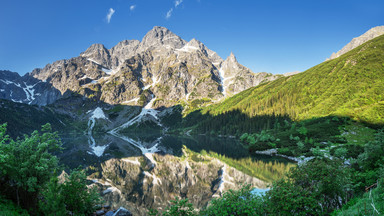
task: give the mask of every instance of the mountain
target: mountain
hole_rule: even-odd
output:
[[[379,26],[372,28],[362,35],[358,37],[351,39],[353,40],[336,53],[332,53],[331,57],[328,59],[327,60],[335,59],[344,54],[361,45],[366,42],[384,34],[384,26]]]
[[[217,117],[216,121],[220,120],[220,125],[224,125],[224,116],[236,111],[242,113],[250,118],[266,116],[286,116],[293,120],[300,120],[331,115],[342,116],[347,116],[359,121],[366,122],[373,124],[384,124],[384,118],[384,34],[365,43],[335,59],[324,62],[301,73],[291,76],[281,78],[246,90],[217,104],[204,108],[200,111],[200,115],[210,116],[207,121],[201,120],[197,123],[201,125],[206,123],[213,124],[212,120]]]
[[[23,103],[19,103],[13,102],[9,100],[0,99],[0,124],[7,123],[7,134],[14,138],[21,137],[26,134],[30,134],[33,130],[40,130],[42,125],[49,123],[51,124],[53,130],[63,132],[71,130],[78,129],[72,126],[73,120],[70,116],[58,113],[49,107],[45,106],[40,107],[35,105],[30,105]]]
[[[27,75],[21,77],[18,73],[4,70],[0,70],[0,99],[12,100],[14,102],[32,104],[46,105],[51,103],[61,97],[60,92],[54,89],[50,84],[45,82],[46,81],[39,80]]]
[[[30,74],[26,75],[42,81],[46,81],[63,94],[68,91],[111,104],[138,105],[142,106],[151,103],[154,108],[163,107],[169,107],[183,101],[190,102],[196,99],[202,99],[206,102],[217,101],[264,82],[279,77],[266,73],[255,73],[238,63],[234,55],[230,55],[225,61],[213,51],[209,49],[202,43],[195,39],[187,42],[166,28],[156,26],[145,35],[141,42],[137,40],[125,40],[110,49],[105,48],[102,44],[93,44],[77,57],[66,60],[57,61],[42,68],[33,70]]]

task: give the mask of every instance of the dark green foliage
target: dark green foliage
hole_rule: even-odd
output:
[[[299,122],[290,122],[286,121],[282,126],[275,124],[273,129],[267,130],[262,130],[261,132],[253,134],[243,134],[242,141],[244,143],[249,147],[250,151],[259,151],[274,148],[278,148],[278,153],[290,156],[299,156],[303,155],[310,156],[314,155],[312,149],[319,147],[328,147],[335,143],[340,144],[344,144],[346,141],[341,135],[340,127],[341,128],[350,122],[348,118],[335,118],[330,116],[327,117],[312,119]]]
[[[0,143],[0,151],[2,154],[2,158],[6,158],[6,162],[2,164],[2,176],[1,180],[3,185],[7,185],[3,188],[8,195],[15,194],[16,196],[17,203],[23,204],[24,207],[36,207],[38,193],[49,180],[53,172],[58,166],[58,159],[52,153],[61,149],[61,143],[56,132],[52,134],[50,125],[47,124],[42,127],[42,134],[35,130],[30,136],[25,135],[24,139],[16,139],[18,140],[8,139],[4,136],[5,128],[4,124],[1,128]]]
[[[364,148],[364,152],[359,155],[357,162],[354,167],[355,167],[354,179],[357,190],[363,191],[365,186],[373,185],[383,172],[384,162],[384,130],[379,130],[375,136],[375,140],[367,143]]]
[[[42,133],[35,131],[29,136],[25,135],[23,139],[12,140],[5,134],[6,130],[6,125],[0,125],[0,182],[1,186],[0,191],[1,194],[17,203],[17,205],[29,210],[31,214],[36,215],[39,211],[47,215],[67,215],[68,210],[78,215],[87,215],[92,213],[96,204],[100,201],[100,197],[96,191],[88,189],[86,185],[86,176],[84,171],[73,171],[69,177],[62,185],[58,184],[58,180],[55,172],[58,168],[58,158],[52,154],[61,150],[61,143],[57,134],[51,132],[51,128],[49,124],[42,126]],[[14,208],[12,204],[4,201],[1,197],[0,202],[0,214],[2,212],[1,204],[10,207],[9,211],[4,211],[4,215],[27,215],[24,211],[19,208]],[[39,205],[37,203],[41,200]]]
[[[45,200],[40,202],[40,207],[44,215],[66,215],[66,212],[71,212],[77,215],[89,215],[93,213],[96,209],[97,204],[100,204],[101,198],[95,188],[88,189],[86,182],[86,176],[85,171],[78,170],[74,170],[64,182],[63,184],[59,184],[56,176],[52,177],[50,182],[47,186],[47,189],[43,191],[42,195]]]
[[[349,202],[342,208],[330,214],[334,216],[338,215],[342,216],[357,215],[370,215],[374,216],[378,215],[382,215],[384,211],[384,179],[381,179],[378,183],[377,188],[373,188],[370,192],[366,193],[361,197],[357,197],[352,200]]]
[[[285,179],[281,179],[273,184],[273,189],[266,193],[268,205],[268,212],[274,215],[323,215],[328,214],[335,209],[340,208],[348,199],[352,190],[350,174],[350,170],[343,165],[343,161],[339,160],[331,160],[324,158],[322,159],[314,159],[309,161],[305,164],[292,169]]]
[[[24,134],[29,134],[38,129],[43,125],[49,122],[55,131],[59,130],[61,131],[69,129],[68,127],[69,123],[72,119],[68,116],[56,113],[51,108],[47,107],[39,107],[35,105],[30,105],[18,103],[15,103],[11,101],[5,100],[0,99],[0,124],[7,123],[8,133],[13,139]],[[68,123],[65,125],[62,123]]]
[[[375,136],[375,140],[367,143],[364,149],[364,153],[359,156],[360,164],[363,168],[368,169],[375,169],[379,168],[384,165],[384,131],[380,130]]]
[[[39,203],[39,208],[41,212],[45,215],[63,216],[66,215],[66,210],[63,198],[61,195],[62,187],[58,182],[58,179],[55,174],[42,192],[42,194],[41,192],[42,198]]]
[[[263,198],[252,193],[252,189],[249,184],[236,191],[234,190],[230,190],[224,193],[222,197],[214,199],[211,201],[207,208],[201,211],[199,215],[208,216],[213,216],[220,215],[224,216],[237,215],[265,215],[265,206],[263,202]]]
[[[198,110],[188,114],[183,120],[181,126],[184,128],[193,127],[195,128],[194,132],[201,134],[207,134],[207,132],[212,132],[219,135],[233,135],[240,136],[244,133],[253,133],[258,132],[264,129],[269,129],[273,128],[274,124],[280,123],[281,125],[285,120],[289,120],[287,116],[273,115],[262,115],[251,117],[245,114],[238,110],[234,110],[226,112],[221,113],[216,115],[208,112],[203,112]]]
[[[4,198],[0,196],[0,215],[5,216],[27,216],[29,215],[26,210],[22,209],[13,203],[12,201],[4,199]]]
[[[174,127],[174,128],[178,127],[182,120],[182,107],[179,105],[172,107],[172,112],[170,112],[164,115],[161,119],[162,124],[167,127]]]

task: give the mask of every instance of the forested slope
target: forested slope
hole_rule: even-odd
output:
[[[331,115],[343,116],[347,116],[359,121],[375,124],[384,124],[384,36],[380,36],[335,59],[322,63],[294,76],[284,77],[244,91],[228,99],[221,103],[207,107],[202,110],[202,114],[216,115],[225,113],[229,111],[237,110],[248,115],[249,117],[279,115],[283,116],[287,115],[294,120],[300,120]]]

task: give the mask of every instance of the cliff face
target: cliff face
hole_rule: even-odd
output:
[[[277,79],[275,75],[264,73],[254,73],[237,62],[233,54],[225,61],[213,51],[209,49],[202,43],[194,38],[188,42],[184,40],[164,27],[155,27],[145,35],[141,42],[137,40],[124,40],[109,50],[101,44],[93,44],[78,57],[66,60],[61,60],[47,65],[41,69],[36,69],[28,75],[38,80],[45,80],[62,93],[68,91],[75,92],[87,97],[103,101],[110,104],[145,105],[151,98],[156,98],[153,108],[173,106],[181,101],[191,101],[195,99],[208,99],[212,101],[216,101],[268,80]]]
[[[121,159],[111,159],[102,164],[99,176],[93,174],[89,178],[94,180],[94,184],[99,188],[106,201],[113,206],[124,206],[135,214],[140,215],[145,215],[149,208],[158,209],[165,209],[169,204],[169,200],[173,200],[177,197],[186,198],[197,208],[203,208],[214,197],[220,197],[225,190],[232,189],[238,189],[244,184],[250,184],[254,187],[261,188],[266,188],[266,183],[256,178],[247,175],[237,170],[226,165],[219,160],[197,154],[192,154],[184,152],[184,157],[177,157],[170,155],[153,154],[142,157],[133,157]]]

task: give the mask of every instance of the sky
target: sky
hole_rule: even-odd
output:
[[[350,41],[375,26],[384,25],[384,0],[268,0],[121,0],[0,0],[0,70],[11,70],[22,75],[36,68],[41,68],[54,61],[76,57],[93,43],[100,43],[110,49],[122,40],[131,39],[142,40],[145,34],[155,26],[164,26],[187,41],[196,38],[224,59],[233,52],[239,62],[254,72],[268,72],[276,74],[306,70],[322,62],[333,53],[339,50]]]

